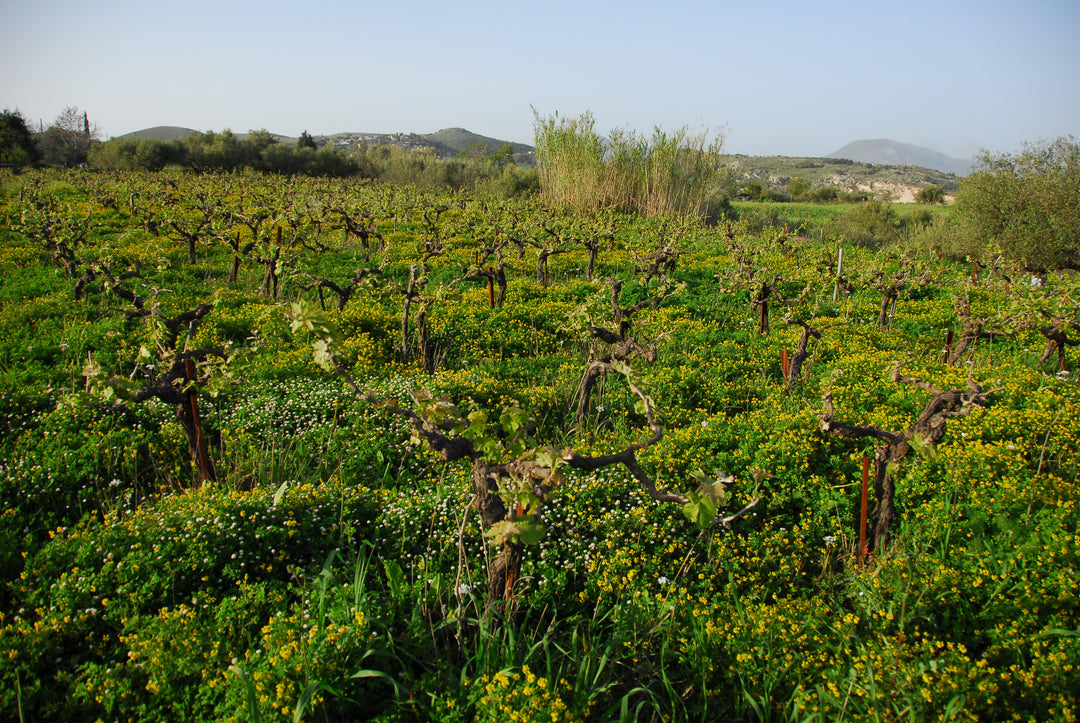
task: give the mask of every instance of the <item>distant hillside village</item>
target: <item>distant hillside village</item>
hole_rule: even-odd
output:
[[[535,164],[535,149],[529,145],[510,142],[478,134],[459,128],[447,128],[431,134],[405,133],[387,133],[389,134],[347,132],[321,136],[314,136],[313,140],[319,146],[328,146],[345,150],[356,148],[360,146],[384,146],[404,150],[432,149],[441,157],[445,158],[454,156],[464,151],[480,149],[484,153],[490,154],[509,148],[515,163],[531,166]]]
[[[394,133],[396,134],[342,134],[326,137],[315,137],[316,142],[320,145],[329,145],[342,148],[350,148],[359,145],[386,145],[405,150],[412,150],[430,146],[423,137],[417,134]]]

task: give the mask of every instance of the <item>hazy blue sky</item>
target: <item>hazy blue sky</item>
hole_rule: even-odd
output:
[[[0,0],[0,105],[47,124],[68,104],[84,109],[107,137],[161,124],[240,132],[260,128],[287,135],[349,131],[426,133],[454,125],[497,138],[532,143],[534,106],[542,115],[593,112],[600,130],[626,126],[644,133],[686,125],[724,130],[728,153],[824,156],[853,140],[883,138],[926,146],[965,159],[977,150],[1014,151],[1024,142],[1080,133],[1080,0],[848,2],[565,1],[389,0],[382,2],[331,0],[190,0],[163,4],[149,0]]]

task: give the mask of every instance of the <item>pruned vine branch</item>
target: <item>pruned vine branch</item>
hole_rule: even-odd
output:
[[[869,547],[886,547],[889,540],[889,529],[898,517],[895,508],[895,485],[893,474],[894,467],[914,451],[926,453],[944,438],[947,419],[968,415],[976,408],[984,405],[993,390],[987,391],[969,378],[966,389],[943,390],[926,381],[900,373],[898,364],[892,368],[890,377],[893,382],[911,385],[933,394],[911,428],[897,432],[872,425],[857,425],[836,421],[831,389],[822,396],[823,413],[819,413],[820,427],[823,432],[853,439],[874,438],[885,443],[876,447],[874,485],[877,506],[874,511],[874,528]]]
[[[637,455],[663,439],[663,429],[655,419],[652,401],[627,374],[628,385],[643,407],[650,436],[612,454],[589,456],[570,450],[543,450],[536,448],[509,461],[493,462],[485,455],[478,438],[463,435],[465,420],[448,401],[414,394],[420,412],[413,410],[361,388],[333,353],[327,355],[330,364],[357,397],[407,421],[418,437],[423,439],[433,451],[446,461],[468,459],[472,467],[473,505],[479,512],[487,536],[501,545],[499,554],[490,561],[488,568],[488,592],[490,602],[508,599],[520,572],[525,537],[539,527],[539,515],[558,479],[557,469],[560,464],[586,472],[621,464],[655,501],[685,505],[689,501],[685,496],[661,491],[640,464]],[[508,442],[518,441],[525,430],[519,427]],[[732,520],[746,513],[740,511]]]

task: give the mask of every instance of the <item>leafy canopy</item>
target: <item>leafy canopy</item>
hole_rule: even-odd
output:
[[[997,248],[1007,257],[1019,262],[1032,270],[1071,268],[1080,270],[1080,250],[1077,245],[1080,234],[1080,143],[1071,135],[1054,141],[1025,144],[1020,154],[983,155],[979,162],[979,170],[963,181],[958,198],[957,212],[969,236],[988,249]]]

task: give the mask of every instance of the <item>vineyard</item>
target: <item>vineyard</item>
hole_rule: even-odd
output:
[[[0,176],[0,575],[0,719],[16,721],[263,721],[1074,720],[1080,705],[1080,385],[1080,292],[1075,275],[1033,275],[997,256],[951,261],[923,244],[851,242],[851,236],[739,212],[708,226],[678,217],[560,210],[536,200],[501,201],[350,180],[260,175],[46,170]]]

